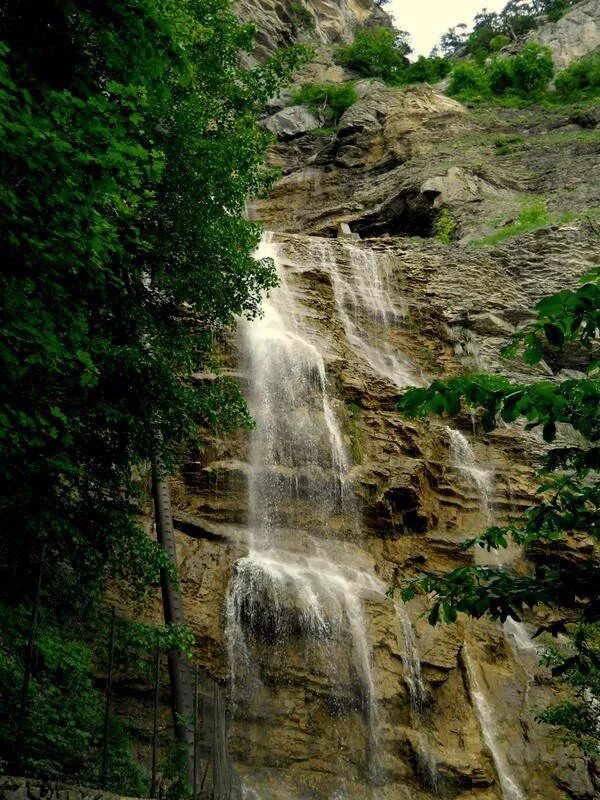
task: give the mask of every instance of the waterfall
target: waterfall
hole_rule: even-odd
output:
[[[512,775],[506,756],[501,747],[497,736],[495,716],[479,680],[466,643],[464,643],[462,652],[468,678],[470,692],[478,717],[484,741],[492,757],[501,787],[504,800],[526,800],[525,795]]]
[[[486,526],[492,525],[492,491],[493,483],[491,471],[481,468],[478,464],[470,443],[461,431],[447,427],[446,431],[450,444],[450,455],[453,466],[467,476],[477,489]]]
[[[323,239],[315,241],[318,259],[324,271],[330,275],[335,300],[337,315],[342,324],[349,345],[365,366],[377,375],[398,388],[422,383],[418,371],[410,360],[391,345],[389,334],[391,324],[400,321],[404,315],[404,310],[396,307],[392,301],[389,289],[389,276],[386,263],[371,250],[346,244],[342,247],[346,264],[342,266],[336,252],[339,242]]]
[[[371,779],[378,780],[380,772],[378,709],[370,648],[362,601],[370,595],[383,600],[386,588],[364,564],[356,565],[356,553],[336,537],[333,521],[357,516],[352,500],[345,495],[349,465],[335,411],[329,396],[324,358],[304,321],[297,299],[288,285],[276,245],[265,238],[256,257],[271,257],[276,263],[280,284],[264,302],[262,318],[239,326],[249,382],[249,407],[257,425],[251,436],[248,493],[248,554],[235,564],[226,599],[226,630],[234,706],[242,699],[250,705],[261,680],[261,666],[265,648],[274,647],[278,669],[286,668],[286,646],[296,640],[317,653],[333,687],[340,680],[341,669],[358,683],[367,731],[366,751]],[[346,663],[340,664],[340,652]]]
[[[494,712],[479,681],[466,644],[462,648],[470,686],[471,696],[475,706],[485,742],[492,756],[501,786],[504,800],[525,800],[525,796],[512,775],[506,757],[496,736],[497,724]],[[470,478],[477,488],[486,525],[490,526],[494,523],[492,506],[493,488],[492,472],[479,466],[472,448],[467,438],[459,431],[447,428],[453,465]],[[537,661],[537,650],[524,624],[510,618],[503,623],[502,630],[518,661],[523,662],[526,674],[531,678],[532,669]],[[478,547],[475,552],[475,560],[477,564],[505,568],[511,557],[510,551],[491,550],[489,553]],[[529,683],[525,692],[527,699]]]
[[[421,714],[427,702],[428,693],[422,675],[420,658],[412,624],[405,604],[401,601],[395,603],[396,614],[400,624],[401,639],[404,649],[403,662],[407,673],[406,677],[412,706],[415,711]]]

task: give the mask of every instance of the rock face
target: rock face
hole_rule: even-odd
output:
[[[217,677],[231,677],[234,704],[231,749],[245,784],[267,800],[332,796],[404,798],[593,798],[596,790],[584,763],[548,738],[534,720],[535,710],[553,697],[547,674],[538,668],[530,633],[536,620],[503,628],[485,623],[429,628],[421,601],[402,608],[385,598],[385,589],[393,579],[469,563],[456,544],[488,522],[505,520],[529,503],[535,464],[544,446],[538,436],[504,428],[485,438],[465,419],[462,430],[451,431],[440,420],[408,421],[393,409],[398,387],[472,367],[500,370],[498,351],[541,294],[572,283],[600,257],[600,242],[585,227],[565,226],[528,235],[514,244],[491,252],[386,238],[361,242],[279,233],[260,253],[276,258],[283,285],[266,305],[264,320],[243,327],[229,347],[258,425],[250,436],[210,439],[200,457],[189,462],[173,486],[187,617],[201,644],[203,665]],[[530,377],[529,368],[515,365],[514,377]]]
[[[360,24],[389,24],[389,17],[371,0],[304,0],[299,3],[293,3],[288,0],[236,0],[235,9],[241,19],[255,24],[257,29],[257,53],[259,58],[263,58],[277,48],[293,43],[300,36],[326,45],[339,44],[351,40],[354,27]],[[299,6],[305,9],[305,14],[299,11]]]
[[[584,56],[600,47],[600,0],[586,0],[575,7],[556,23],[548,23],[531,34],[530,39],[550,48],[556,65],[557,69],[563,69]]]

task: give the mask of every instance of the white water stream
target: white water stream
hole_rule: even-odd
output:
[[[341,671],[354,676],[361,688],[361,699],[367,731],[366,750],[371,777],[376,782],[380,774],[379,721],[371,652],[363,610],[363,599],[374,596],[384,600],[385,587],[364,564],[356,564],[356,553],[336,539],[331,520],[356,515],[356,509],[345,498],[348,464],[341,431],[329,397],[323,356],[302,325],[302,316],[280,265],[277,247],[265,238],[256,257],[272,257],[277,265],[280,284],[265,301],[263,318],[240,327],[250,385],[249,404],[257,429],[252,433],[248,499],[249,554],[237,562],[229,588],[226,609],[226,634],[229,652],[233,699],[250,695],[260,678],[257,653],[265,643],[275,644],[280,662],[275,669],[287,669],[282,645],[296,638],[319,652],[334,685]],[[339,664],[340,652],[347,663]]]
[[[468,676],[471,695],[477,712],[484,740],[492,756],[502,791],[504,800],[526,800],[526,797],[513,776],[505,754],[499,743],[496,733],[496,718],[486,694],[478,677],[476,667],[472,659],[466,642],[463,646],[463,657]]]

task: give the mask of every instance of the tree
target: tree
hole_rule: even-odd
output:
[[[456,26],[451,28],[442,35],[440,41],[440,48],[443,56],[450,57],[458,53],[468,40],[467,26],[465,23],[461,23]]]
[[[179,443],[213,407],[237,402],[222,382],[202,395],[184,377],[208,357],[212,333],[241,314],[252,316],[258,311],[261,290],[275,282],[271,266],[251,257],[261,231],[242,217],[247,197],[262,190],[271,178],[263,165],[268,136],[255,122],[262,104],[275,90],[296,55],[281,57],[250,73],[237,66],[238,52],[252,48],[252,29],[238,24],[226,0],[176,1],[145,0],[49,4],[41,16],[35,0],[14,4],[4,19],[0,55],[0,124],[2,131],[1,218],[3,336],[0,351],[3,384],[0,399],[0,512],[3,530],[12,530],[16,546],[3,542],[22,569],[43,531],[50,545],[49,558],[61,557],[83,573],[97,574],[106,563],[155,576],[151,551],[131,526],[132,470],[150,460],[159,444],[168,463]]]
[[[263,107],[300,58],[298,49],[282,53],[252,72],[240,68],[239,53],[253,48],[253,28],[238,24],[228,0],[75,0],[42,4],[34,0],[5,4],[0,26],[0,250],[1,254],[0,429],[0,594],[9,605],[28,604],[42,542],[47,544],[43,600],[67,624],[70,609],[94,604],[105,576],[122,576],[143,588],[158,582],[160,568],[172,567],[135,521],[146,464],[158,456],[168,467],[174,464],[180,447],[205,422],[250,422],[238,388],[223,378],[204,390],[193,385],[190,373],[210,363],[212,337],[239,316],[257,314],[262,291],[276,282],[272,264],[252,258],[261,230],[243,217],[247,198],[267,188],[273,176],[263,165],[269,135],[256,123]]]
[[[574,691],[573,698],[543,712],[539,718],[559,728],[564,738],[588,753],[600,753],[600,731],[597,724],[597,704],[600,700],[600,565],[593,557],[576,571],[561,558],[556,543],[576,532],[582,532],[600,542],[600,365],[598,342],[600,333],[600,266],[587,275],[577,290],[565,290],[541,300],[536,307],[536,319],[518,334],[503,354],[508,357],[522,350],[525,362],[533,366],[545,357],[568,363],[569,355],[585,354],[585,374],[560,381],[546,380],[517,385],[500,376],[483,375],[467,376],[434,382],[429,388],[407,390],[398,406],[411,417],[435,413],[456,417],[465,408],[479,414],[485,431],[491,431],[500,420],[508,424],[524,418],[528,430],[541,427],[545,441],[554,444],[559,426],[567,426],[578,434],[581,443],[557,446],[548,451],[541,471],[537,502],[518,521],[503,527],[493,527],[463,545],[464,550],[479,546],[491,551],[506,548],[509,540],[538,555],[533,572],[524,576],[489,566],[465,566],[443,575],[424,575],[402,587],[402,598],[408,602],[419,590],[432,596],[430,623],[456,621],[458,611],[477,618],[487,616],[494,620],[521,619],[525,610],[542,605],[552,610],[554,619],[537,632],[570,633],[571,648],[550,648],[545,657],[556,677],[569,683]]]
[[[407,32],[385,27],[375,27],[373,28],[363,28],[358,31],[353,42],[339,49],[336,58],[339,63],[357,71],[361,76],[378,78],[391,83],[396,82],[407,62],[407,56],[411,51]]]

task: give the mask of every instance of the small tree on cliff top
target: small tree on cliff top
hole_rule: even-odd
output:
[[[479,546],[491,551],[507,547],[509,539],[526,549],[543,550],[543,561],[527,576],[488,566],[465,566],[442,575],[426,574],[401,586],[401,596],[406,602],[422,591],[432,598],[429,623],[455,622],[459,611],[476,618],[487,616],[494,620],[519,619],[527,608],[543,605],[554,610],[555,620],[536,632],[569,633],[572,645],[564,652],[552,647],[544,656],[557,678],[570,684],[574,691],[573,698],[543,712],[540,719],[557,727],[566,741],[575,744],[588,754],[600,753],[600,728],[596,719],[600,695],[600,563],[594,557],[579,566],[577,572],[560,558],[554,544],[570,534],[582,532],[600,544],[600,267],[588,274],[578,289],[561,291],[538,302],[536,320],[519,332],[504,352],[505,357],[514,356],[521,350],[526,364],[539,364],[546,349],[567,352],[580,349],[587,355],[585,375],[557,382],[547,380],[518,385],[502,377],[489,375],[466,376],[432,383],[430,387],[406,390],[398,404],[401,410],[412,417],[434,413],[456,417],[464,408],[479,413],[485,431],[492,431],[499,421],[509,423],[525,419],[527,431],[540,426],[546,443],[554,443],[558,425],[567,426],[577,433],[581,444],[551,448],[546,455],[540,472],[539,501],[517,521],[503,527],[492,527],[462,546],[464,550]]]

